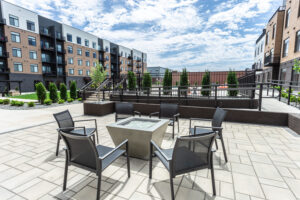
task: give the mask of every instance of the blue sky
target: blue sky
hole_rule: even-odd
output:
[[[185,67],[190,71],[203,71],[207,69],[211,71],[219,71],[231,69],[240,70],[250,67],[253,63],[254,49],[255,41],[260,34],[266,23],[278,7],[282,4],[282,0],[90,0],[86,1],[80,0],[7,0],[33,10],[42,15],[73,26],[114,42],[131,48],[135,48],[148,53],[148,66],[158,66],[167,67],[175,70],[179,70]]]

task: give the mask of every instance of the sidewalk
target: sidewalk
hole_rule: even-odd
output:
[[[29,110],[8,110],[0,109],[0,119],[1,117],[0,124],[0,134],[6,132],[10,131],[24,128],[41,124],[52,122],[54,121],[53,114],[54,113],[66,110],[68,109],[73,117],[79,116],[83,115],[83,104],[81,103],[79,104],[69,105],[53,107],[52,108],[48,108]]]

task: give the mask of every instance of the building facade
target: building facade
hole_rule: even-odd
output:
[[[47,87],[51,81],[57,84],[65,83],[69,86],[70,81],[75,80],[79,89],[90,81],[90,74],[93,68],[99,63],[105,68],[108,77],[118,80],[122,76],[126,76],[128,71],[132,71],[136,73],[145,73],[147,65],[147,54],[138,50],[127,48],[65,24],[57,22],[39,15],[29,10],[1,0],[0,7],[0,80],[12,80],[22,81],[22,91],[34,91],[36,82],[43,82]],[[10,84],[0,83],[0,90],[16,89],[14,84]]]
[[[262,70],[263,70],[264,64],[264,55],[265,39],[266,31],[264,28],[262,33],[256,41],[255,48],[254,59],[254,63],[252,67],[252,69],[256,71],[256,77],[257,81],[262,82],[264,78]]]
[[[162,82],[164,77],[165,71],[166,73],[167,68],[161,67],[159,66],[155,66],[157,67],[149,67],[147,68],[147,72],[149,72],[152,78],[152,83],[159,85],[163,83]],[[172,71],[170,70],[169,70],[170,72]]]

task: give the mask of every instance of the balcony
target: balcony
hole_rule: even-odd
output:
[[[6,36],[4,36],[0,35],[0,42],[7,42],[8,41]]]
[[[278,55],[268,55],[270,56],[266,56],[264,61],[264,65],[267,66],[276,66],[280,64],[280,55],[276,56]]]
[[[48,59],[42,59],[42,63],[51,64],[56,64],[56,62]]]
[[[61,54],[65,54],[67,52],[63,49],[58,50],[57,48],[57,52]]]
[[[0,58],[9,58],[9,52],[0,52]]]
[[[53,71],[51,72],[49,72],[43,71],[43,76],[52,77],[56,77],[57,75],[57,73]]]
[[[52,37],[51,38],[53,37],[51,33],[48,31],[46,31],[42,29],[40,31],[40,35],[48,37]]]
[[[2,18],[1,20],[0,18],[0,25],[6,25],[6,19]]]
[[[133,66],[133,64],[134,63],[130,62],[129,61],[128,66]]]
[[[68,75],[67,72],[63,72],[65,71],[61,72],[58,72],[58,76],[63,77]]]
[[[65,37],[61,36],[56,36],[56,39],[63,42],[65,41]]]
[[[42,44],[41,49],[45,51],[49,51],[54,52],[55,50],[55,48],[53,47],[48,47],[43,45]]]
[[[130,55],[129,54],[128,59],[132,59],[132,56]]]
[[[10,73],[10,69],[8,68],[1,67],[0,70],[0,74],[5,74]]]

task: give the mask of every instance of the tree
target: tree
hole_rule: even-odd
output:
[[[296,59],[294,59],[294,63],[293,70],[297,71],[295,72],[300,72],[300,61]]]
[[[211,91],[210,90],[210,72],[208,71],[206,71],[202,79],[202,89],[201,94],[204,96],[210,96]]]
[[[163,80],[163,84],[164,92],[162,93],[167,94],[171,93],[168,91],[172,86],[172,72],[168,69],[166,69]]]
[[[45,99],[46,99],[47,94],[46,89],[42,82],[40,82],[35,85],[36,89],[36,93],[39,101],[42,105],[43,104]]]
[[[65,84],[63,83],[61,83],[60,86],[60,98],[64,100],[65,101],[67,101],[68,98],[67,93],[67,88]]]
[[[71,81],[70,88],[70,98],[75,99],[77,98],[77,88],[76,81]]]
[[[129,71],[128,74],[128,86],[129,90],[135,90],[136,88],[136,78],[135,74],[131,71]]]
[[[143,90],[147,90],[147,94],[148,94],[148,90],[149,92],[152,86],[152,78],[150,74],[151,73],[146,72],[145,74],[144,72],[143,79],[143,83],[142,81],[143,89]]]
[[[236,72],[232,70],[231,69],[228,73],[227,77],[227,81],[228,87],[229,89],[233,88],[237,88],[238,86],[238,82],[236,74]],[[238,90],[228,90],[228,95],[231,96],[237,96],[238,92]]]
[[[180,88],[185,90],[181,92],[181,94],[186,95],[187,95],[187,91],[189,83],[188,76],[188,74],[186,68],[184,68],[180,76]]]
[[[50,92],[49,96],[53,103],[56,103],[58,101],[58,97],[56,84],[55,84],[51,82],[49,85],[49,92]]]
[[[98,63],[100,62],[97,62],[96,67],[92,68],[91,73],[91,78],[95,87],[101,86],[99,85],[105,80],[106,76],[106,72],[101,64]]]

